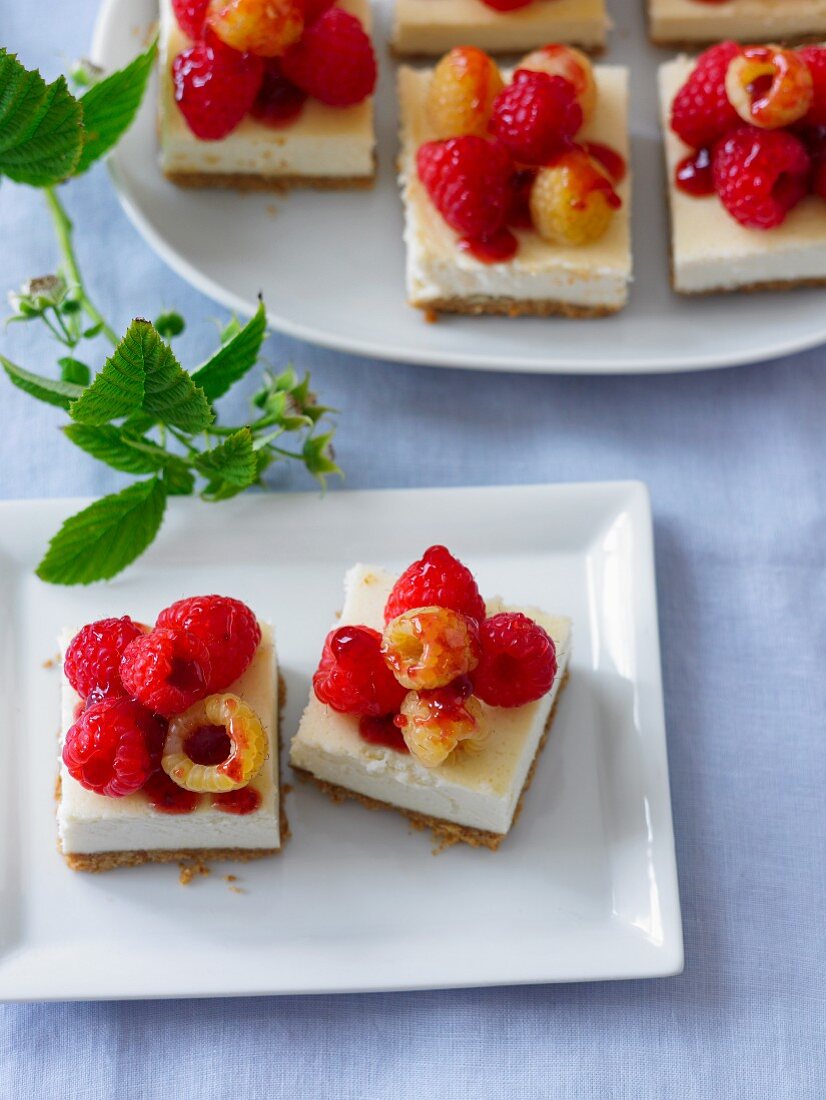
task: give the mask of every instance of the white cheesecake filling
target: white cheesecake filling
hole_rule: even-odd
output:
[[[226,137],[218,141],[204,141],[193,135],[175,101],[171,67],[175,56],[192,44],[177,24],[170,0],[161,0],[161,17],[159,55],[160,86],[159,101],[160,164],[165,173],[191,173],[346,178],[373,175],[375,140],[372,97],[352,107],[332,108],[311,99],[307,99],[298,120],[283,128],[274,128],[259,122],[249,115]],[[343,0],[340,6],[358,17],[369,34],[370,30],[370,8],[367,0]]]
[[[338,713],[311,696],[290,749],[291,763],[312,773],[316,777],[394,806],[466,826],[502,834],[508,832],[525,781],[567,669],[570,654],[571,624],[568,618],[551,616],[537,609],[505,606],[499,599],[488,602],[489,614],[504,610],[524,612],[544,627],[556,642],[558,671],[551,691],[534,703],[510,709],[483,707],[484,720],[492,732],[484,748],[476,754],[456,752],[437,769],[424,768],[414,756],[365,742],[360,736],[357,719]],[[382,629],[383,609],[396,577],[383,570],[358,564],[348,572],[345,581],[345,602],[338,625],[360,624]]]
[[[606,13],[605,0],[536,0],[524,8],[505,13],[496,11],[479,0],[396,0],[392,43],[396,53],[438,56],[456,45],[470,45],[495,53],[527,51],[550,42],[561,42],[598,50],[605,45],[610,22]]]
[[[790,40],[826,33],[826,0],[733,0],[718,4],[703,3],[696,0],[648,0],[651,36],[657,41],[665,43],[704,43],[729,38],[754,41]]]
[[[203,795],[193,813],[169,814],[155,811],[140,792],[120,798],[107,797],[88,790],[72,778],[62,760],[60,765],[61,793],[57,814],[59,839],[63,853],[88,854],[112,851],[163,850],[214,848],[280,848],[280,828],[277,749],[278,685],[275,645],[271,628],[262,623],[262,641],[248,669],[227,691],[241,696],[259,716],[268,740],[269,755],[261,771],[250,784],[261,796],[261,804],[253,813],[238,815],[214,809],[209,795]],[[64,675],[62,685],[61,728],[64,735],[75,721],[76,709],[81,700]],[[73,634],[67,630],[61,638],[61,651],[65,652]]]
[[[671,218],[673,283],[675,290],[686,294],[735,289],[756,284],[826,278],[826,202],[815,196],[807,197],[788,216],[784,224],[769,230],[748,229],[739,224],[725,209],[716,195],[696,197],[682,191],[674,185],[675,168],[690,151],[670,128],[670,109],[674,97],[691,72],[694,61],[684,56],[660,66],[659,81]]]
[[[516,230],[520,248],[512,260],[490,265],[457,248],[458,235],[448,226],[431,201],[416,173],[415,158],[419,145],[436,137],[426,116],[425,103],[431,70],[418,71],[404,65],[398,72],[402,127],[401,183],[405,208],[405,239],[407,250],[407,291],[411,304],[421,307],[443,299],[502,298],[559,302],[582,307],[620,309],[626,303],[632,268],[630,230],[630,175],[616,188],[623,202],[602,239],[581,247],[552,246],[533,231]],[[627,113],[628,95],[627,69],[600,65],[595,70],[599,93],[597,111],[577,139],[608,144],[629,161]]]

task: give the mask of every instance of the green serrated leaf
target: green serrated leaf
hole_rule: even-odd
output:
[[[68,410],[74,401],[81,397],[84,391],[83,386],[67,381],[51,379],[26,371],[0,354],[0,363],[13,384],[27,394],[43,402]]]
[[[252,433],[248,428],[242,428],[230,435],[218,446],[202,453],[195,460],[195,467],[204,477],[244,487],[254,484],[257,472],[257,464]]]
[[[303,444],[302,452],[308,471],[312,474],[324,485],[326,475],[336,474],[340,476],[342,472],[339,466],[335,463],[331,445],[334,433],[330,432],[322,435],[307,438]]]
[[[66,521],[51,541],[48,549],[36,572],[41,579],[50,583],[67,585],[86,584],[113,577],[143,553],[156,536],[163,519],[167,495],[161,479],[153,478],[131,485],[119,493],[104,497]]]
[[[83,146],[82,107],[70,91],[63,76],[48,86],[38,72],[27,70],[14,55],[0,48],[0,176],[4,175],[16,182],[41,187],[55,185],[70,176],[78,163]]]
[[[195,478],[191,470],[181,461],[170,455],[171,461],[165,466],[162,476],[168,495],[183,496],[190,495],[194,490]]]
[[[263,304],[261,302],[254,316],[236,333],[208,360],[192,373],[192,378],[204,391],[208,399],[213,401],[222,396],[256,364],[266,331],[266,316]]]
[[[203,391],[180,365],[170,347],[161,338],[148,321],[138,319],[133,322],[113,354],[80,399],[71,406],[72,419],[89,424],[100,424],[141,413],[151,417],[152,421],[190,432],[198,432],[207,428],[214,420],[214,412]]]
[[[64,382],[68,382],[83,387],[87,387],[91,379],[91,373],[89,367],[81,361],[69,356],[59,358],[58,363],[61,369],[61,378]]]
[[[164,466],[166,453],[146,440],[136,436],[130,436],[120,428],[110,424],[96,425],[73,423],[63,427],[64,434],[77,446],[93,457],[119,471],[134,474],[154,473]]]
[[[131,124],[140,106],[157,51],[157,39],[147,49],[124,68],[114,72],[95,83],[80,99],[85,137],[83,148],[75,172],[79,174],[85,171],[97,160],[111,150]]]

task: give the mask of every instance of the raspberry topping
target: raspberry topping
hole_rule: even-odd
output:
[[[263,79],[263,64],[261,59],[250,54],[239,53],[217,43],[202,42],[187,49],[176,56],[172,64],[172,74],[175,99],[191,131],[201,140],[221,140],[237,127],[255,102]]]
[[[385,663],[381,653],[381,636],[379,632],[363,626],[343,626],[334,630],[327,636],[318,668],[313,677],[313,689],[319,701],[340,712],[362,716],[379,717],[397,712],[405,695],[405,690],[395,679]]]
[[[538,171],[530,196],[530,210],[534,226],[541,237],[554,244],[580,246],[596,240],[603,236],[621,203],[606,172],[581,146],[573,146]]]
[[[486,620],[479,631],[482,649],[480,663],[472,675],[475,693],[488,705],[508,708],[521,706],[538,699],[549,691],[556,675],[557,663],[554,642],[543,628],[522,613],[499,613]]]
[[[439,767],[458,746],[468,751],[481,750],[490,732],[484,723],[481,705],[473,696],[471,682],[463,677],[445,686],[433,690],[411,691],[406,695],[396,722],[401,730],[407,749],[427,768]]]
[[[305,25],[308,26],[317,20],[323,14],[333,6],[336,0],[305,0],[305,12],[304,10]]]
[[[217,595],[191,597],[178,601],[162,611],[157,618],[157,626],[177,628],[197,637],[209,651],[211,669],[208,682],[208,693],[220,692],[236,681],[248,667],[261,641],[261,630],[255,615],[247,605],[238,600]]]
[[[210,677],[210,656],[206,645],[197,635],[180,630],[160,627],[132,641],[125,650],[121,660],[120,671],[123,683],[130,695],[153,712],[166,716],[180,713],[207,694]]]
[[[148,629],[134,622],[128,615],[121,618],[108,618],[85,625],[72,640],[66,651],[64,669],[67,678],[74,689],[84,700],[93,695],[97,699],[108,696],[124,696],[126,692],[121,681],[119,667],[122,654],[129,643],[144,633]]]
[[[812,76],[813,88],[813,94],[812,101],[804,121],[809,126],[826,126],[826,48],[814,46],[809,46],[797,51],[806,63]]]
[[[125,698],[113,698],[97,703],[85,711],[68,731],[65,739],[62,756],[70,775],[87,789],[108,797],[123,797],[140,789],[158,767],[165,731],[163,724],[136,701]]]
[[[731,41],[725,41],[700,54],[691,74],[674,99],[671,112],[671,128],[685,143],[694,148],[710,147],[728,131],[739,125],[740,120],[726,93],[726,76],[730,62],[741,53],[741,46]]]
[[[252,115],[260,121],[275,128],[283,127],[290,124],[301,114],[303,106],[307,98],[306,94],[285,77],[279,59],[269,59],[265,64],[263,82],[251,111]]]
[[[443,141],[426,142],[417,150],[417,172],[434,204],[447,223],[457,232],[472,238],[489,238],[503,228],[509,207],[512,164],[509,156],[503,147],[477,136],[468,135]],[[421,600],[414,606],[423,605]]]
[[[142,790],[143,794],[152,808],[158,812],[174,815],[190,813],[195,810],[202,796],[179,787],[164,771],[158,770],[147,781]]]
[[[389,622],[406,611],[422,607],[436,606],[450,609],[474,619],[480,624],[486,617],[485,605],[472,573],[443,546],[437,545],[431,547],[401,575],[395,584],[385,606],[385,621]]]
[[[569,145],[582,125],[583,115],[573,83],[559,76],[551,76],[544,72],[520,69],[514,74],[513,81],[499,95],[493,105],[490,128],[517,161],[523,164],[543,164]]]
[[[172,5],[175,16],[182,31],[191,38],[197,41],[202,36],[204,29],[204,23],[209,0],[172,0]]]
[[[534,0],[482,0],[488,7],[496,11],[505,12],[516,10],[528,6]]]
[[[407,611],[389,622],[385,628],[382,640],[382,653],[386,663],[399,683],[409,689],[433,689],[447,685],[458,677],[465,676],[478,664],[479,647],[477,622],[448,608],[432,606]]]
[[[339,8],[333,7],[323,13],[306,31],[300,41],[289,49],[283,56],[283,71],[290,81],[309,95],[330,106],[339,107],[351,106],[361,102],[374,91],[377,75],[376,61],[371,41],[357,18]]]
[[[486,137],[493,102],[504,86],[497,64],[485,53],[474,47],[456,47],[447,53],[436,66],[429,83],[426,104],[426,114],[436,137],[444,139],[470,134]]]
[[[790,132],[779,130],[761,130],[745,126],[730,134],[716,146],[713,156],[713,176],[715,189],[728,212],[741,224],[749,228],[770,229],[781,224],[791,209],[804,198],[808,191],[811,160],[802,142]]]
[[[304,15],[303,0],[210,0],[207,25],[221,41],[234,50],[253,53],[261,57],[274,57],[282,55],[287,48],[300,39],[304,28]]]

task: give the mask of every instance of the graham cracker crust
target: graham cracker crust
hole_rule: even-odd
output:
[[[375,162],[373,174],[369,176],[337,177],[298,175],[268,176],[263,174],[186,172],[164,172],[166,178],[175,185],[192,189],[219,188],[251,192],[275,192],[284,193],[297,188],[307,188],[327,191],[340,190],[369,189],[374,186],[376,178]]]
[[[401,50],[394,41],[390,40],[387,45],[388,53],[393,59],[420,63],[431,62],[439,59],[446,51],[441,50],[432,52],[417,50],[411,51]],[[537,47],[533,46],[520,50],[500,50],[488,49],[484,51],[490,56],[498,59],[502,64],[507,64],[509,60],[517,61]],[[571,41],[566,44],[577,48],[594,60],[601,58],[606,52],[608,44],[592,45]]]
[[[476,316],[485,315],[496,315],[514,318],[525,316],[559,316],[571,319],[596,319],[615,315],[625,307],[625,303],[617,307],[598,306],[594,307],[580,306],[569,303],[544,299],[515,299],[504,297],[479,297],[469,298],[455,297],[422,302],[411,301],[410,304],[428,314],[445,313]]]
[[[715,296],[719,294],[736,293],[758,293],[768,291],[791,291],[796,289],[826,287],[826,277],[791,280],[779,280],[759,282],[743,285],[730,286],[692,291],[677,288],[674,284],[673,265],[672,263],[672,285],[675,292],[681,296],[695,298]]]
[[[721,35],[707,39],[675,39],[656,37],[650,32],[649,39],[654,46],[662,49],[677,50],[683,53],[695,54],[719,43],[726,35]],[[808,45],[821,45],[826,37],[826,28],[822,32],[779,39],[772,39],[772,44],[785,48],[793,48]],[[751,38],[738,40],[743,44],[751,44]]]
[[[286,685],[279,671],[278,677],[279,699],[275,741],[276,783],[279,794],[280,847],[268,849],[227,848],[151,849],[111,851],[92,853],[64,853],[59,838],[57,844],[69,868],[76,871],[103,872],[122,867],[132,867],[150,863],[176,863],[226,861],[246,862],[280,854],[291,834],[284,804],[285,789],[281,783],[281,729],[283,710],[286,700]],[[59,803],[62,787],[62,779],[58,773],[55,788],[55,798]]]
[[[510,833],[502,834],[466,826],[402,808],[318,778],[307,770],[293,766],[293,770],[302,780],[311,782],[336,802],[355,800],[369,810],[389,810],[400,814],[409,820],[413,827],[419,830],[430,830],[439,842],[438,852],[457,843],[464,843],[474,848],[483,847],[496,851]],[[515,826],[522,811],[525,798],[533,780],[539,758],[547,742],[558,704],[569,679],[569,672],[566,670],[520,794],[511,824],[511,830]]]

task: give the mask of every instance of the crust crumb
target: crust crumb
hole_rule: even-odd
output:
[[[184,886],[188,886],[196,876],[206,876],[211,874],[211,869],[207,864],[200,862],[180,863],[179,880],[180,884]]]
[[[293,791],[293,785],[290,783],[284,783],[281,789],[283,795],[287,795]]]
[[[439,318],[439,312],[434,309],[426,309],[423,313],[424,321],[428,324],[434,324],[438,322]]]
[[[59,653],[54,656],[47,659],[42,662],[42,668],[49,670],[59,665],[60,661],[60,655]]]
[[[229,883],[237,882],[237,876],[233,874],[228,874],[224,876],[224,880]]]

